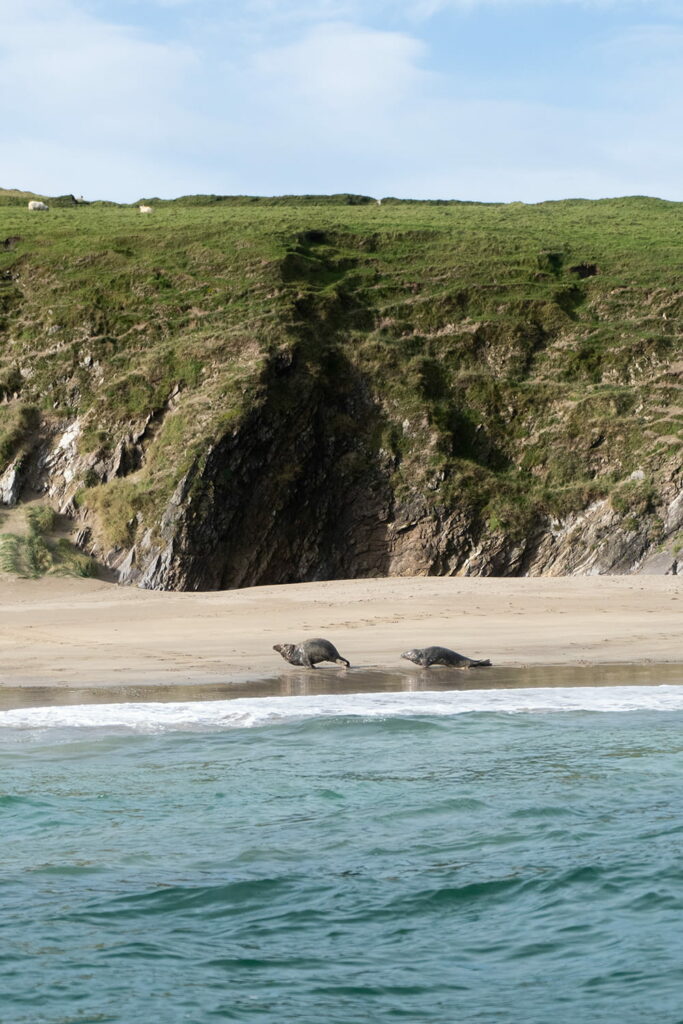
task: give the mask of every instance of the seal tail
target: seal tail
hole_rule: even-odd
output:
[[[492,663],[488,658],[483,660],[475,660],[470,662],[470,667],[491,667]]]

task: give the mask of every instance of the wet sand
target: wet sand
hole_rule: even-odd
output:
[[[633,577],[503,578],[403,578],[339,581],[194,594],[148,592],[90,580],[48,578],[35,581],[0,578],[0,691],[6,701],[20,687],[42,692],[48,702],[65,689],[67,703],[78,693],[80,702],[120,693],[119,699],[188,699],[201,693],[221,697],[257,683],[263,693],[310,692],[305,686],[342,685],[361,690],[373,686],[419,687],[422,675],[429,684],[453,686],[528,685],[522,671],[549,666],[571,669],[577,686],[583,669],[593,666],[683,664],[681,577]],[[271,646],[278,642],[296,642],[311,636],[326,636],[353,663],[350,672],[324,667],[307,673],[286,665]],[[438,669],[420,673],[398,657],[407,647],[445,645],[473,658],[491,658],[495,668],[464,673]]]
[[[271,677],[245,682],[216,684],[70,687],[40,686],[4,687],[0,689],[0,711],[29,707],[158,702],[165,703],[222,700],[242,698],[418,691],[430,692],[553,687],[594,687],[683,685],[683,664],[633,665],[620,665],[511,667],[464,671],[441,668],[386,671],[358,668],[350,671],[325,668],[312,671],[293,669]]]

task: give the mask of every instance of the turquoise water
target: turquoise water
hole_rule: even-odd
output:
[[[8,1024],[243,1022],[338,1024],[487,1022],[505,1024],[677,1023],[683,1019],[683,687],[621,699],[612,687],[598,706],[621,710],[564,710],[560,694],[551,709],[526,709],[526,697],[506,709],[457,712],[460,695],[386,695],[379,704],[346,696],[341,704],[254,701],[226,716],[198,707],[192,721],[147,710],[145,728],[103,718],[70,719],[0,715],[2,848],[0,937],[0,1019]]]

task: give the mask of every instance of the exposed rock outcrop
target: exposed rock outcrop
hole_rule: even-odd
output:
[[[19,496],[21,485],[21,465],[19,461],[15,461],[9,465],[0,478],[0,506],[12,507],[16,505]]]
[[[109,458],[80,454],[77,445],[81,427],[78,420],[44,433],[34,450],[10,465],[0,479],[0,503],[10,507],[19,501],[22,486],[32,493],[46,493],[55,508],[80,523],[80,545],[116,571],[120,582],[152,589],[206,589],[380,575],[553,575],[650,571],[668,572],[675,557],[673,543],[683,527],[683,493],[680,470],[672,464],[650,513],[639,519],[622,515],[606,497],[562,518],[537,517],[523,537],[513,536],[473,515],[465,500],[462,508],[448,508],[428,500],[421,488],[400,500],[394,491],[396,462],[386,453],[373,452],[369,440],[383,413],[368,397],[364,382],[344,389],[336,405],[298,381],[294,385],[295,405],[278,411],[261,404],[238,426],[200,456],[179,481],[155,527],[144,528],[129,547],[108,547],[98,540],[92,513],[80,510],[76,498],[89,476],[107,482],[145,458],[139,444],[140,428],[120,440]],[[365,423],[365,431],[338,429],[345,413],[354,424]]]

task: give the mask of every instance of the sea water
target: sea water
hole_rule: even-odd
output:
[[[224,1021],[312,1024],[470,1024],[675,1023],[683,1018],[683,685],[313,695],[209,701],[14,709],[0,713],[0,803],[2,847],[0,886],[0,1017],[4,1024],[207,1024]]]

